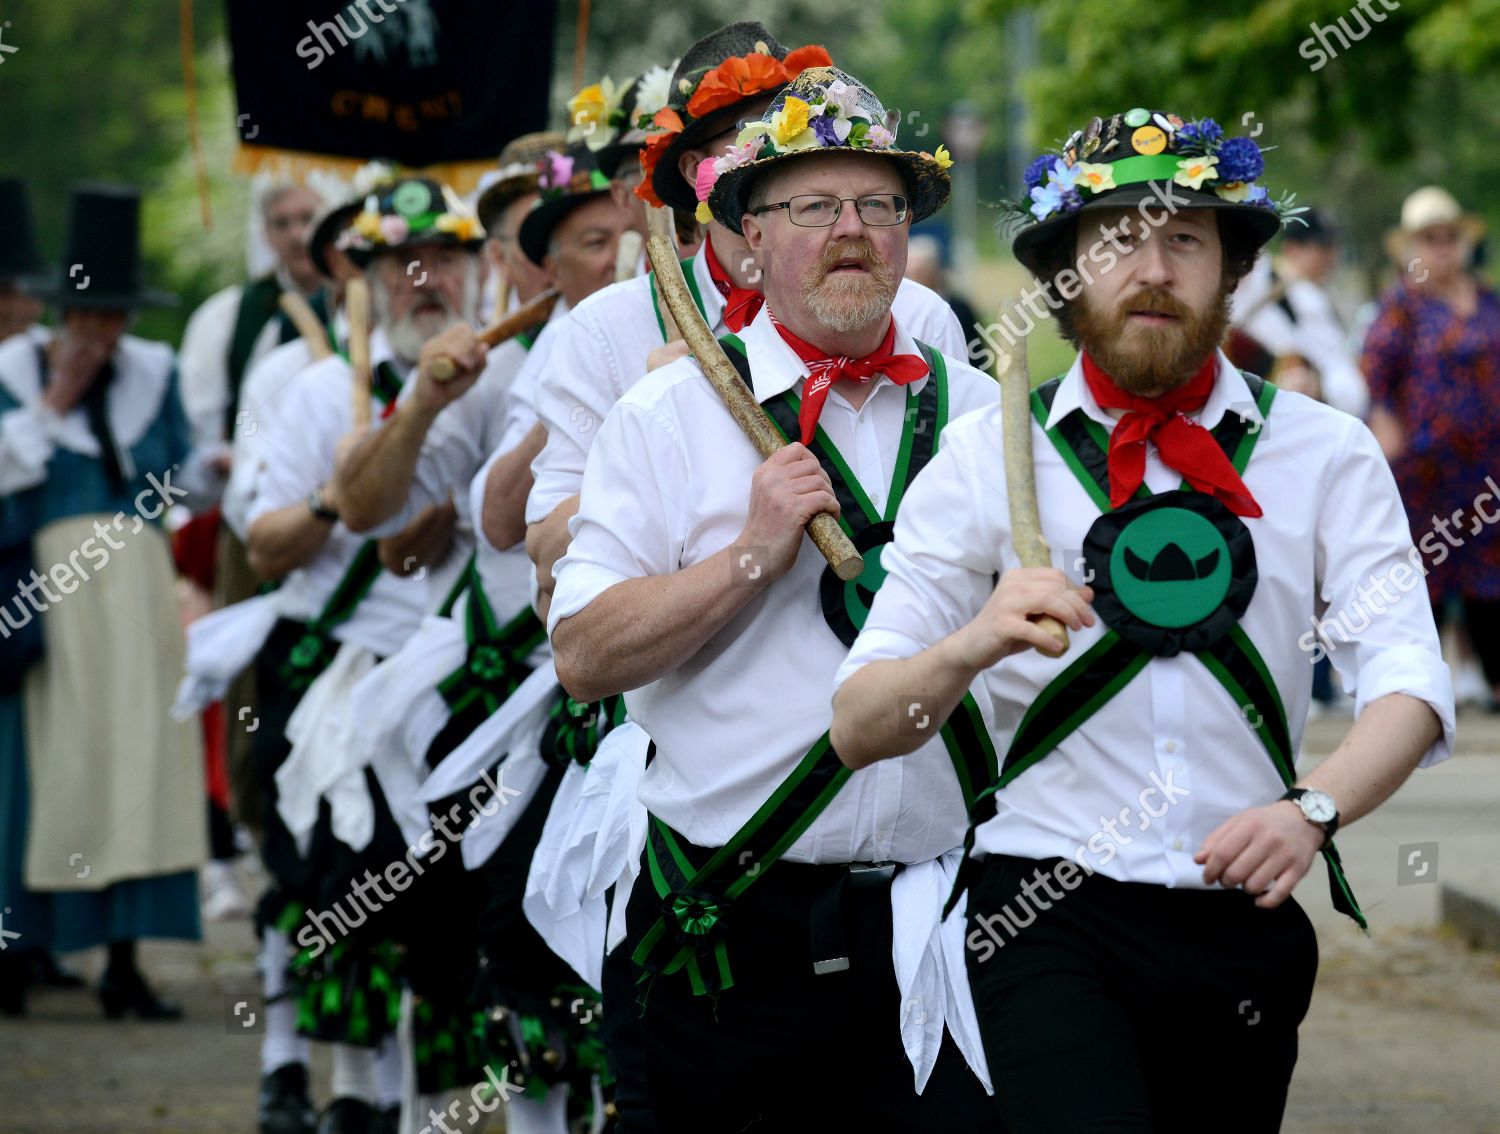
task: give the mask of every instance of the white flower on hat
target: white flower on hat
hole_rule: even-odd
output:
[[[643,74],[637,92],[637,99],[633,116],[637,119],[644,115],[653,115],[668,104],[670,96],[670,80],[676,64],[671,67],[655,66]]]

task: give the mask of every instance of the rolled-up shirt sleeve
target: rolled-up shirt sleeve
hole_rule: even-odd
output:
[[[1350,421],[1342,455],[1328,467],[1316,540],[1317,616],[1324,625],[1330,660],[1356,698],[1356,716],[1371,702],[1391,693],[1402,693],[1427,702],[1442,723],[1442,735],[1423,756],[1420,766],[1429,766],[1453,755],[1455,712],[1450,672],[1442,657],[1420,555],[1413,540],[1395,480],[1370,431],[1362,425]]]
[[[685,542],[684,519],[663,486],[688,484],[686,461],[670,428],[649,409],[624,400],[607,416],[587,459],[580,496],[580,509],[570,522],[571,544],[554,570],[556,585],[549,615],[549,632],[562,620],[579,612],[612,586],[629,579],[670,574],[677,569]]]
[[[969,434],[956,423],[944,432],[940,451],[907,489],[897,515],[893,542],[885,548],[880,561],[887,572],[863,628],[837,674],[835,688],[872,661],[911,657],[965,626],[980,612],[994,588],[996,573],[1003,569],[998,550],[1009,541],[1008,524],[993,504],[1005,497],[1003,484],[977,482]]]

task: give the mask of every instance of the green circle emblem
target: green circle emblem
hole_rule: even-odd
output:
[[[419,181],[407,181],[395,188],[391,197],[392,208],[400,215],[409,218],[418,216],[428,211],[432,203],[432,194],[428,187]]]
[[[1231,583],[1232,567],[1229,547],[1215,524],[1201,514],[1183,508],[1165,507],[1138,515],[1121,530],[1110,555],[1110,577],[1120,602],[1129,613],[1150,625],[1175,629],[1192,625],[1209,617],[1225,600]]]

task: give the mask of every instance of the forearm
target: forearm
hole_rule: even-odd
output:
[[[409,495],[424,441],[436,414],[409,403],[401,407],[384,426],[361,439],[351,450],[335,474],[342,518],[351,531],[364,532],[397,514]]]
[[[543,591],[551,592],[555,581],[553,575],[555,564],[566,552],[570,542],[569,521],[578,512],[580,498],[575,495],[562,502],[540,523],[530,525],[526,532],[526,549],[536,568],[538,579]]]
[[[1330,795],[1338,805],[1342,827],[1373,811],[1394,793],[1409,776],[1443,730],[1439,718],[1426,702],[1404,694],[1394,693],[1379,698],[1367,705],[1333,754],[1310,773],[1298,780],[1299,785],[1319,789]]]
[[[763,588],[735,576],[729,547],[699,563],[672,574],[627,580],[610,587],[579,612],[559,622],[551,633],[560,684],[577,700],[591,701],[648,684],[684,665]]]
[[[251,523],[247,535],[246,549],[250,567],[264,580],[278,580],[315,557],[324,545],[333,528],[333,523],[314,514],[307,505],[298,503],[264,514]]]
[[[955,709],[978,672],[957,658],[949,637],[908,658],[876,660],[858,671],[835,693],[831,745],[846,766],[857,769],[883,759],[908,754],[928,740]]]
[[[538,422],[518,445],[495,461],[486,477],[482,522],[485,539],[499,551],[515,547],[528,537],[525,519],[525,503],[533,481],[530,469],[531,463],[543,448],[546,438],[545,428]]]

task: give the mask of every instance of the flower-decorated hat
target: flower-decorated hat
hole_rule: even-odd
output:
[[[365,198],[396,178],[396,169],[387,162],[373,161],[361,166],[348,181],[335,173],[319,170],[310,171],[306,185],[319,194],[324,203],[308,228],[306,242],[309,256],[318,272],[325,278],[332,279],[332,272],[326,256],[329,246],[336,245],[339,237],[353,219],[363,210]]]
[[[1069,224],[1080,211],[1133,206],[1150,200],[1164,210],[1163,199],[1189,201],[1191,209],[1208,208],[1229,212],[1262,244],[1272,238],[1286,220],[1298,213],[1291,195],[1274,202],[1258,181],[1264,170],[1263,152],[1251,137],[1227,137],[1222,127],[1209,117],[1188,122],[1174,114],[1137,108],[1105,118],[1093,117],[1083,129],[1074,132],[1056,153],[1045,153],[1032,160],[1024,175],[1025,193],[1020,199],[1003,203],[1019,224],[1011,247],[1017,258],[1034,271],[1044,260],[1042,253],[1049,243],[1071,231]]]
[[[387,183],[368,195],[361,210],[339,236],[338,244],[358,266],[364,267],[378,253],[429,245],[450,245],[477,251],[484,238],[484,231],[477,219],[450,188],[427,178],[405,177]]]
[[[945,204],[951,189],[951,157],[941,144],[933,153],[904,150],[896,142],[899,114],[888,113],[874,93],[859,80],[830,66],[805,69],[773,102],[762,119],[746,126],[724,156],[701,164],[695,194],[699,203],[699,220],[704,220],[704,204],[716,220],[739,234],[754,178],[772,165],[796,156],[831,152],[855,152],[887,159],[902,167],[913,224],[931,215]]]
[[[526,134],[514,139],[503,148],[498,158],[496,170],[486,172],[481,179],[475,209],[481,223],[488,233],[494,230],[503,211],[516,200],[536,191],[538,163],[549,150],[561,150],[566,144],[563,133],[549,131]]]
[[[671,78],[669,102],[648,123],[656,129],[647,138],[641,162],[645,177],[635,193],[654,205],[667,205],[690,212],[698,202],[693,187],[682,177],[678,167],[680,155],[732,127],[745,104],[777,93],[807,67],[832,65],[826,49],[811,44],[788,52],[760,22],[746,21],[726,25],[693,44],[683,56]]]
[[[581,142],[596,154],[599,168],[607,177],[614,178],[625,161],[636,159],[644,147],[647,133],[656,114],[668,105],[674,63],[670,66],[657,66],[623,85],[617,85],[607,76],[579,92],[567,104],[570,125],[567,136],[567,143]]]
[[[598,167],[596,155],[585,144],[577,143],[560,150],[549,150],[536,165],[540,199],[524,217],[518,232],[518,241],[523,252],[535,265],[542,265],[553,230],[566,214],[588,201],[609,191],[610,181]]]

